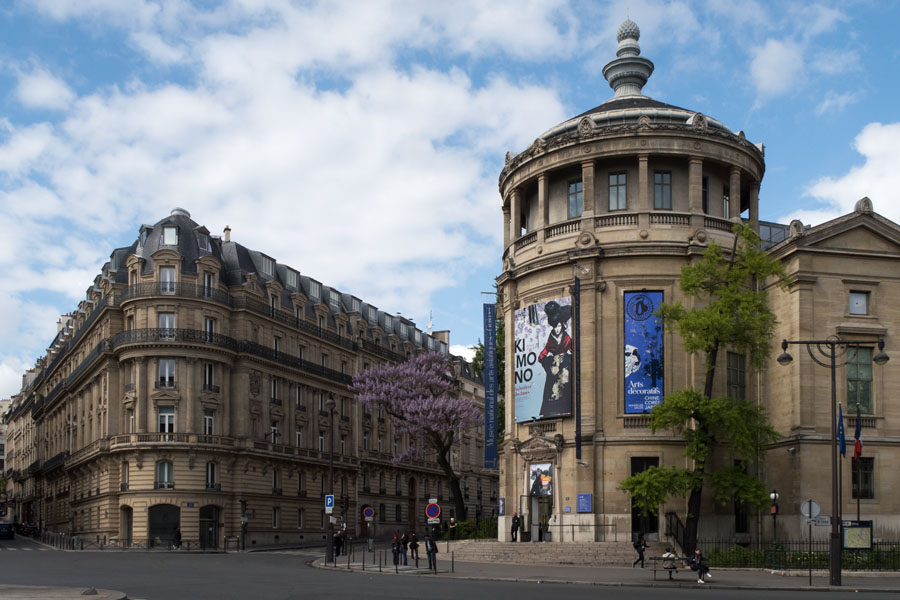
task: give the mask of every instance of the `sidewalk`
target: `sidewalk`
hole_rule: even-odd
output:
[[[450,554],[439,553],[438,558],[438,573],[433,573],[424,568],[426,560],[420,560],[420,568],[399,566],[396,573],[393,564],[385,565],[380,573],[387,575],[434,577],[467,580],[483,580],[548,583],[582,584],[586,585],[679,588],[690,587],[742,589],[789,590],[850,590],[862,592],[885,592],[900,593],[900,572],[843,572],[841,588],[829,586],[829,575],[827,571],[813,571],[812,588],[809,584],[808,571],[785,572],[750,569],[717,569],[712,571],[712,578],[704,584],[698,584],[694,572],[679,570],[669,582],[668,573],[660,569],[654,577],[652,568],[629,568],[504,564],[495,562],[488,564],[454,560],[452,567]],[[310,563],[313,567],[346,572],[362,572],[362,561],[351,562],[349,570],[345,556],[343,563],[338,559],[337,566],[325,566],[324,559],[319,558]],[[380,569],[369,561],[371,554],[367,558],[365,572],[378,574]]]
[[[10,585],[0,584],[0,599],[9,600],[128,600],[125,593],[113,590],[96,589],[35,586]],[[94,593],[89,593],[91,589]]]

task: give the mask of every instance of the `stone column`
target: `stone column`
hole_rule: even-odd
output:
[[[740,186],[741,180],[741,170],[738,166],[733,166],[730,171],[729,194],[729,209],[730,215],[728,216],[732,219],[740,217],[740,208],[741,190]]]
[[[692,156],[689,163],[689,202],[691,217],[691,226],[694,231],[705,226],[702,202],[702,184],[703,158]]]
[[[592,219],[595,213],[595,163],[591,160],[582,162],[583,205],[583,219]]]
[[[651,207],[649,193],[649,154],[643,153],[638,155],[638,201],[637,205],[638,215],[638,228],[645,231],[650,228],[650,213]]]
[[[749,194],[749,218],[752,223],[753,230],[758,234],[760,230],[759,221],[759,182],[753,182],[750,187]]]
[[[534,229],[538,230],[537,239],[538,244],[543,242],[545,233],[544,229],[549,223],[549,175],[543,172],[538,178],[538,214],[537,223],[534,224]]]
[[[144,357],[135,359],[136,364],[135,391],[136,397],[135,410],[136,432],[141,433],[146,433],[148,424],[148,398],[151,387],[148,376],[148,362]]]
[[[510,241],[511,228],[510,213],[510,208],[508,204],[504,204],[503,211],[504,221],[504,249],[508,248]]]
[[[515,188],[511,191],[510,198],[510,226],[509,237],[511,243],[519,238],[522,227],[522,194],[520,188]]]

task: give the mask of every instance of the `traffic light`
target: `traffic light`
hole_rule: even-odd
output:
[[[349,497],[347,496],[341,496],[340,500],[341,502],[342,512],[343,514],[347,514],[349,510]]]

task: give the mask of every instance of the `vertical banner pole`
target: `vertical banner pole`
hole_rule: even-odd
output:
[[[573,373],[573,386],[575,421],[575,438],[576,460],[582,460],[581,410],[580,393],[580,285],[580,280],[576,275],[575,280],[573,298],[573,324],[574,342]]]
[[[485,433],[484,456],[484,467],[492,469],[497,468],[497,433],[498,429],[497,418],[498,375],[497,370],[496,318],[495,304],[483,304],[484,325],[484,368],[485,390]]]

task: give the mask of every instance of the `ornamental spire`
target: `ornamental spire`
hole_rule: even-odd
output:
[[[603,74],[610,86],[615,92],[614,99],[629,96],[642,96],[641,90],[654,70],[654,64],[649,60],[640,56],[640,47],[638,43],[640,36],[640,29],[633,21],[627,19],[620,26],[617,33],[618,48],[616,53],[618,57],[606,64],[603,70]]]

